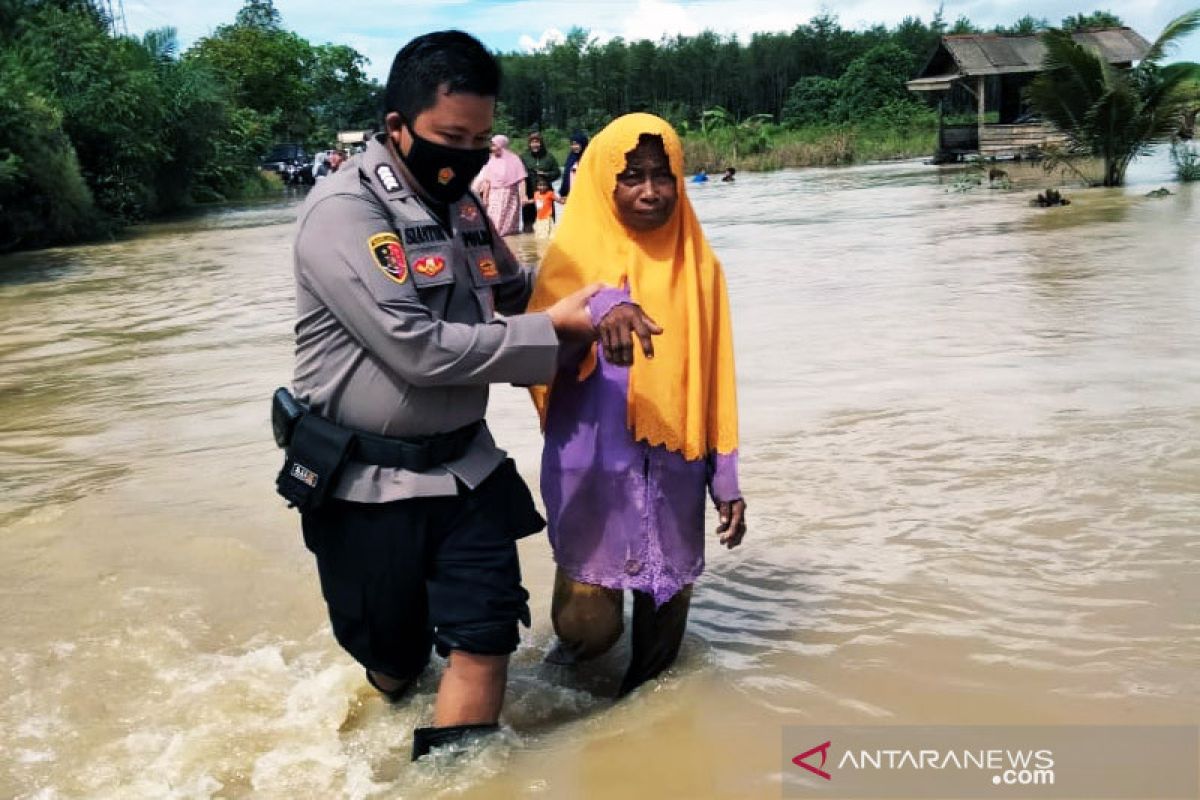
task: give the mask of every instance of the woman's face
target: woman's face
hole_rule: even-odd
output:
[[[660,138],[656,137],[642,137],[637,148],[626,154],[626,168],[617,177],[614,199],[618,217],[627,228],[636,231],[649,231],[659,228],[670,219],[678,200],[676,180]]]
[[[501,149],[498,145],[494,143],[490,145],[490,152],[492,157],[499,157],[501,153]]]
[[[582,152],[582,144],[573,140],[570,144],[570,149],[572,153],[578,154]]]

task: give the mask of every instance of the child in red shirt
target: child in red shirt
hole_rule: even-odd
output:
[[[538,239],[549,239],[553,231],[555,217],[554,204],[565,202],[553,190],[547,180],[543,178],[538,178],[536,186],[536,190],[534,194],[534,202],[536,209],[536,220],[534,226],[534,232]]]

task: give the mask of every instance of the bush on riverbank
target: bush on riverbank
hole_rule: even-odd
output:
[[[328,147],[336,130],[370,127],[375,121],[378,84],[365,78],[363,57],[345,45],[313,45],[284,29],[270,0],[248,0],[234,24],[222,26],[182,54],[173,28],[150,31],[141,38],[114,34],[102,6],[92,0],[0,0],[0,252],[106,236],[131,223],[199,203],[258,197],[279,191],[279,183],[258,173],[258,159],[276,140]]]
[[[22,247],[34,247],[57,241],[73,240],[106,230],[81,171],[75,150],[63,129],[62,112],[45,98],[35,93],[10,59],[4,56],[0,61],[0,139],[0,252]]]
[[[874,161],[931,156],[936,149],[937,123],[930,125],[916,125],[898,128],[872,122],[855,125],[815,125],[794,129],[773,127],[765,133],[763,143],[750,152],[742,150],[735,155],[733,144],[729,137],[688,134],[684,136],[685,165],[690,174],[701,167],[713,173],[732,165],[740,170],[759,171],[795,167],[815,167],[838,166]]]
[[[701,168],[711,172],[720,172],[730,165],[744,171],[767,171],[785,168],[842,166],[877,161],[927,157],[936,151],[937,123],[894,127],[878,120],[856,125],[814,125],[792,129],[779,126],[766,126],[761,141],[748,150],[743,140],[736,149],[731,135],[682,131],[685,169],[690,174]],[[568,151],[567,137],[558,129],[546,129],[543,133],[547,146],[562,165]],[[516,139],[514,149],[518,152],[525,152],[524,140]]]
[[[1179,141],[1173,145],[1171,153],[1172,162],[1175,166],[1177,177],[1182,182],[1191,182],[1200,181],[1200,146],[1190,142]]]

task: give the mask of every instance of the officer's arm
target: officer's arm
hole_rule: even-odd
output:
[[[559,342],[547,314],[528,314],[477,324],[448,322],[434,318],[418,296],[407,268],[397,269],[377,249],[388,245],[370,245],[373,237],[395,233],[385,215],[368,201],[348,194],[324,198],[307,214],[296,240],[297,277],[306,284],[359,343],[406,382],[416,386],[456,385],[504,382],[539,385],[553,379]]]

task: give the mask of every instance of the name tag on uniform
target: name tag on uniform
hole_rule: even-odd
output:
[[[441,225],[434,224],[430,225],[406,226],[403,230],[405,245],[419,245],[428,243],[445,241],[449,238]]]
[[[486,228],[474,230],[467,230],[462,232],[461,235],[464,245],[468,247],[490,247],[493,242],[490,230]]]

